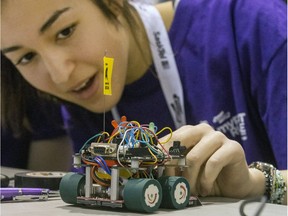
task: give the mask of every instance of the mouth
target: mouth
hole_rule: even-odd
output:
[[[92,77],[86,80],[71,90],[71,92],[77,96],[78,98],[83,99],[87,99],[91,97],[97,91],[98,87],[97,83],[96,75],[93,75]]]
[[[88,79],[78,86],[72,90],[72,92],[79,93],[80,93],[88,89],[92,84],[95,78],[95,74],[94,76]]]

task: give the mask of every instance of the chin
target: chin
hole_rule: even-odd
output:
[[[100,103],[100,101],[96,102],[98,103],[86,105],[81,105],[81,106],[90,111],[96,113],[102,113],[106,112],[111,111],[112,108],[116,106],[119,101],[119,99],[111,98],[107,98],[111,96],[106,96],[105,100],[104,98],[102,98]]]

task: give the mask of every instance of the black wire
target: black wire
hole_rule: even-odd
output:
[[[263,209],[264,209],[267,199],[266,195],[261,197],[256,197],[245,200],[241,203],[239,211],[240,211],[240,215],[243,216],[247,216],[244,211],[244,209],[248,203],[249,204],[255,202],[259,202],[261,203],[254,216],[259,216]]]

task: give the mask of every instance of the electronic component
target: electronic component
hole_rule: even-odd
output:
[[[190,186],[188,182],[185,178],[178,176],[163,176],[163,172],[166,162],[176,158],[179,162],[176,166],[182,169],[186,168],[185,161],[185,157],[186,147],[181,145],[180,141],[175,141],[168,151],[164,146],[171,138],[172,134],[172,130],[167,127],[157,132],[157,128],[153,123],[141,125],[135,121],[127,121],[126,117],[122,117],[119,124],[113,121],[114,131],[110,134],[105,132],[97,134],[86,141],[80,151],[74,155],[73,163],[75,168],[85,167],[85,174],[73,173],[69,173],[64,176],[60,183],[60,195],[65,203],[97,207],[108,206],[115,208],[126,208],[132,211],[145,212],[153,212],[162,207],[167,208],[181,209],[190,206],[197,206],[201,204],[198,198],[190,196]],[[158,135],[167,129],[171,135],[167,140],[162,143],[158,140]]]

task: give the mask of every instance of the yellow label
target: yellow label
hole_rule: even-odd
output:
[[[103,84],[103,94],[106,95],[112,95],[112,76],[113,68],[114,58],[111,58],[104,56],[103,60],[104,62],[104,67]]]

